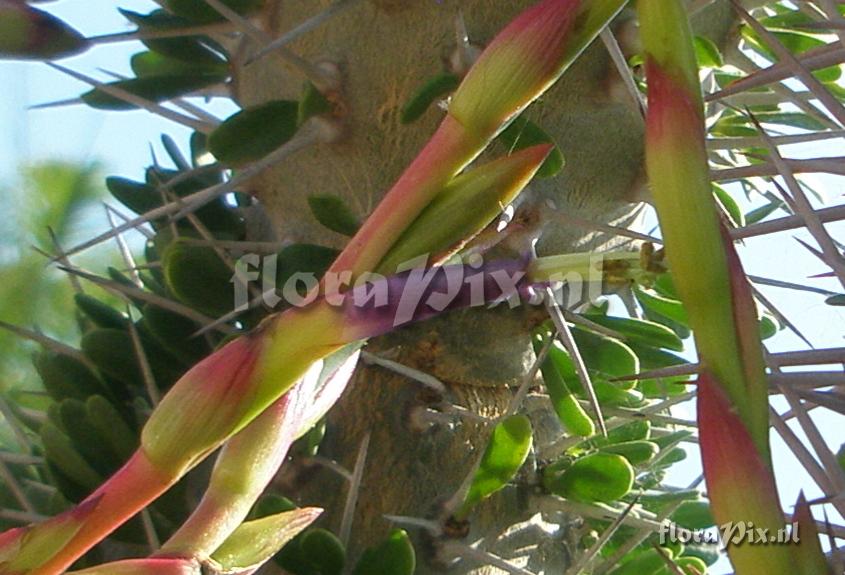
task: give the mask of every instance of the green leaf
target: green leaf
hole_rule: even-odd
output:
[[[635,294],[639,302],[643,307],[684,326],[688,326],[688,319],[686,311],[680,301],[664,297],[655,293],[652,293],[639,288],[635,288]]]
[[[158,207],[162,205],[162,196],[153,186],[119,177],[108,177],[106,180],[106,186],[109,191],[114,197],[132,211],[138,214],[142,214]]]
[[[312,274],[316,279],[320,279],[339,254],[338,250],[328,247],[311,244],[294,244],[284,248],[279,252],[277,260],[276,284],[281,290],[291,278],[297,273]]]
[[[87,399],[86,404],[87,417],[91,424],[100,434],[121,461],[127,461],[139,446],[139,438],[132,430],[111,402],[103,396],[93,395]]]
[[[791,30],[787,31],[783,30],[770,30],[770,33],[785,47],[795,54],[801,54],[815,48],[826,45],[824,40],[813,34]],[[774,63],[780,60],[769,47],[767,41],[762,41],[754,30],[747,26],[742,26],[742,32],[743,38],[748,41],[749,45],[756,51]]]
[[[678,508],[669,518],[681,527],[692,530],[705,530],[715,525],[715,520],[712,515],[710,504],[706,501],[700,500],[682,502]]]
[[[780,328],[777,322],[773,320],[770,316],[766,315],[760,318],[759,323],[760,336],[762,340],[766,340],[776,335]]]
[[[332,104],[317,88],[314,84],[309,81],[305,83],[298,107],[297,124],[301,125],[310,118],[316,116],[326,114],[332,111]]]
[[[845,294],[838,294],[827,297],[825,301],[826,305],[837,306],[845,306]]]
[[[130,59],[130,66],[136,77],[153,77],[182,76],[203,72],[225,76],[227,69],[227,64],[222,61],[210,64],[192,63],[180,59],[169,57],[153,51],[145,51],[133,55]]]
[[[624,497],[632,488],[635,474],[631,465],[625,457],[616,454],[597,452],[578,459],[567,469],[559,473],[544,473],[544,485],[550,492],[567,499],[584,502],[612,502]]]
[[[658,465],[664,468],[683,461],[686,460],[688,455],[685,449],[678,447],[670,449],[666,455],[661,457]]]
[[[99,377],[84,364],[75,358],[46,351],[36,352],[33,358],[33,363],[47,391],[54,400],[59,401],[69,398],[84,400],[92,395],[104,393],[106,389]]]
[[[86,407],[86,403],[75,399],[66,399],[59,404],[59,413],[62,423],[62,428],[70,439],[76,451],[81,454],[87,463],[100,474],[105,477],[111,475],[123,463],[117,455],[108,449],[108,445],[98,429],[91,424]]]
[[[587,367],[593,372],[609,378],[630,376],[640,372],[639,359],[630,347],[621,341],[577,327],[572,332],[579,351]],[[628,385],[633,387],[637,381],[619,382],[619,386]]]
[[[235,305],[234,292],[234,285],[231,281],[233,273],[212,247],[192,245],[184,240],[175,240],[168,245],[162,256],[162,263],[167,287],[179,300],[209,316],[219,317],[233,310]]]
[[[437,99],[442,98],[454,91],[459,85],[461,80],[457,75],[449,73],[443,73],[431,79],[421,88],[416,92],[402,110],[399,121],[403,124],[408,124],[413,122],[420,118],[425,112]]]
[[[664,450],[676,446],[682,441],[693,436],[692,432],[688,430],[681,430],[673,432],[667,434],[651,438],[651,441],[658,445],[661,450]]]
[[[744,216],[739,206],[730,194],[721,186],[717,184],[713,184],[714,194],[719,204],[724,210],[735,227],[741,227],[745,225],[745,221]]]
[[[302,508],[243,523],[233,532],[219,548],[212,553],[212,557],[226,571],[244,570],[260,567],[303,530],[316,520],[322,510],[313,508]]]
[[[354,570],[352,575],[413,575],[416,567],[416,561],[414,548],[405,530],[398,529],[393,531],[387,539],[376,547],[365,550]]]
[[[120,312],[108,305],[93,297],[83,293],[78,293],[74,295],[74,300],[78,308],[98,327],[107,328],[125,329],[127,327],[129,320],[126,315]]]
[[[126,330],[98,328],[90,331],[84,335],[81,341],[81,346],[84,353],[97,367],[102,373],[123,383],[131,385],[143,385],[143,380],[130,335]]]
[[[642,393],[633,389],[625,389],[603,379],[596,378],[592,381],[597,398],[601,404],[610,407],[614,407],[637,408],[642,406],[644,402],[644,398]],[[582,396],[587,395],[582,392]]]
[[[659,451],[658,445],[651,441],[639,440],[635,441],[624,442],[606,446],[599,450],[603,453],[608,453],[620,455],[626,458],[632,465],[637,466],[646,464],[656,457]]]
[[[224,20],[224,17],[216,10],[203,0],[166,0],[165,5],[176,15],[198,23],[207,23]],[[222,0],[222,3],[239,14],[244,15],[249,14],[258,10],[263,6],[265,0]]]
[[[308,197],[308,203],[312,213],[319,223],[330,230],[351,237],[356,233],[360,226],[360,222],[343,199],[337,196],[325,194],[327,195],[312,195]]]
[[[208,150],[221,162],[232,165],[240,165],[260,159],[277,149],[291,139],[297,131],[297,125],[299,105],[296,101],[278,100],[242,110],[229,117],[216,129],[210,135],[208,141]]]
[[[745,215],[746,225],[756,223],[763,220],[770,215],[779,209],[786,207],[783,201],[778,200],[774,200],[765,205],[752,210]]]
[[[724,63],[722,56],[718,47],[713,41],[706,37],[700,36],[695,36],[694,41],[694,46],[698,62],[700,67],[709,68],[720,68]]]
[[[202,89],[223,81],[226,77],[217,73],[204,73],[200,72],[187,75],[161,76],[134,78],[112,82],[104,85],[122,90],[131,94],[157,103],[188,95]],[[119,111],[135,110],[139,107],[118,97],[111,96],[97,87],[81,95],[82,102],[96,109]]]
[[[663,348],[675,351],[683,351],[684,345],[681,339],[670,329],[663,325],[656,322],[630,318],[614,317],[596,314],[585,314],[585,318],[604,327],[608,328],[624,336],[627,343],[635,342],[656,348]]]
[[[524,463],[533,445],[533,431],[530,420],[524,415],[518,414],[508,417],[496,425],[460,510],[456,514],[457,519],[465,518],[471,509],[482,500],[505,487],[515,476]]]
[[[197,323],[182,316],[148,303],[143,310],[144,318],[141,320],[147,331],[157,343],[182,360],[188,365],[193,365],[210,353],[211,349],[204,337],[195,337],[194,334],[201,328]]]
[[[547,357],[541,365],[541,370],[545,386],[549,394],[550,400],[557,416],[563,426],[570,434],[582,437],[591,437],[595,432],[595,426],[592,420],[578,401],[576,397],[570,391],[564,378],[551,358]],[[534,343],[535,353],[539,354],[543,346],[542,341],[535,338]]]
[[[250,512],[248,519],[257,519],[290,511],[297,509],[297,505],[293,503],[290,499],[280,495],[271,493],[267,493],[261,497]]]
[[[180,61],[195,67],[194,69],[209,67],[219,71],[221,66],[225,67],[226,63],[217,53],[224,53],[223,49],[206,36],[194,35],[169,38],[153,38],[141,40],[151,51],[168,58]],[[137,26],[141,32],[156,32],[177,29],[191,28],[191,21],[173,15],[161,9],[157,9],[147,14],[143,14],[129,10],[118,8],[122,15]]]
[[[42,426],[40,435],[46,458],[71,480],[86,490],[92,491],[101,484],[104,477],[98,473],[91,466],[75,449],[69,437],[50,421]]]
[[[558,174],[564,168],[565,160],[560,150],[556,145],[552,137],[533,122],[521,116],[513,121],[509,126],[498,135],[497,139],[507,147],[510,153],[540,144],[551,144],[555,146],[535,175],[540,178],[549,178]]]
[[[615,428],[608,431],[607,437],[598,437],[588,442],[592,445],[599,448],[609,445],[632,441],[646,440],[650,438],[651,432],[651,423],[647,420],[635,420]]]
[[[300,535],[283,548],[276,560],[281,567],[293,575],[341,575],[346,561],[346,552],[342,543],[329,531],[319,528],[313,528]]]

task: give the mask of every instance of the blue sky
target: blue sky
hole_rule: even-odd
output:
[[[171,122],[152,117],[146,112],[103,113],[80,105],[53,109],[26,111],[31,105],[74,97],[89,88],[40,63],[0,62],[0,191],[0,200],[12,205],[16,204],[14,187],[18,165],[45,159],[64,159],[80,162],[95,161],[103,165],[106,173],[139,179],[150,162],[150,145],[161,159],[165,157],[159,141],[160,133],[168,133],[183,147],[190,131]],[[806,280],[809,276],[828,271],[793,238],[800,237],[814,243],[806,232],[789,232],[747,241],[740,252],[750,274],[809,284],[834,291],[842,291],[834,280]],[[766,287],[761,290],[792,320],[817,347],[842,346],[845,309],[826,306],[820,296]],[[66,19],[87,35],[97,35],[130,29],[111,0],[66,0],[45,6],[51,12]],[[106,44],[81,56],[61,61],[67,66],[105,80],[98,67],[128,75],[128,56],[140,50],[137,43]],[[790,507],[802,487],[812,499],[820,493],[774,434],[777,467],[785,503]],[[784,154],[792,157],[843,156],[845,147],[840,139],[812,146],[791,146],[781,149]],[[823,193],[829,204],[842,204],[845,178],[815,175],[806,180]],[[830,414],[814,414],[835,452],[842,440],[843,418]],[[772,351],[805,349],[806,345],[787,330],[767,342]],[[83,239],[108,225],[99,211],[80,222],[75,237]],[[673,476],[679,484],[698,475],[695,454],[691,452],[690,463]],[[143,11],[155,5],[144,0],[121,0],[120,7]],[[828,227],[838,238],[845,239],[845,223]],[[232,109],[230,105],[218,103],[212,108],[223,117]],[[774,404],[783,412],[782,401]]]

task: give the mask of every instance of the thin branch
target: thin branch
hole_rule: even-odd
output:
[[[317,66],[284,47],[279,47],[274,54],[283,61],[299,70],[316,86],[326,89],[333,89],[337,87],[337,78],[325,69]],[[229,21],[239,30],[262,47],[266,47],[271,42],[271,38],[267,33],[253,25],[250,21],[245,18],[219,0],[203,0],[211,7]]]
[[[816,142],[845,137],[845,130],[833,130],[827,131],[776,136],[772,136],[771,140],[778,145],[790,145],[794,144]],[[743,148],[757,147],[763,145],[764,141],[759,137],[722,137],[718,138],[711,138],[706,141],[709,150],[735,150]]]
[[[501,557],[487,551],[479,549],[455,540],[450,540],[442,543],[441,549],[450,556],[458,557],[464,560],[469,560],[477,562],[480,564],[493,566],[512,575],[535,575],[534,573],[510,563]]]
[[[707,95],[705,99],[708,102],[718,101],[734,95],[792,78],[793,74],[792,70],[783,63],[776,63],[769,67],[761,69],[731,83],[720,91]],[[829,44],[808,51],[796,57],[808,70],[817,70],[845,63],[845,49],[835,45]]]
[[[734,239],[744,239],[757,236],[764,235],[801,228],[805,225],[803,217],[799,215],[792,215],[764,222],[755,223],[742,228],[736,228],[731,230],[731,234]],[[843,205],[815,210],[816,216],[821,223],[829,223],[845,220],[845,205]]]
[[[91,86],[106,94],[139,107],[162,117],[208,135],[215,128],[206,123],[171,110],[161,105],[131,93],[121,88],[104,83],[53,62],[44,62],[49,66]]]
[[[362,440],[351,479],[347,487],[348,491],[343,513],[341,524],[338,536],[344,546],[348,546],[355,510],[360,492],[369,446],[371,436],[368,432]]]
[[[219,33],[230,32],[232,29],[231,23],[226,22],[197,26],[172,28],[153,30],[138,30],[94,36],[87,38],[88,42],[96,44],[104,44],[133,41],[175,38],[180,38]]]
[[[124,238],[122,233],[116,233],[114,237],[124,263],[129,271],[130,276],[134,284],[139,288],[143,288],[143,282],[137,270],[137,266],[130,249]],[[117,226],[107,204],[104,203],[103,206],[111,229],[115,230]],[[72,267],[68,261],[62,262],[66,267]],[[78,280],[74,274],[68,276]]]
[[[202,325],[212,322],[213,320],[189,307],[151,292],[132,286],[126,285],[107,278],[104,278],[76,268],[61,268],[70,273],[73,273],[114,293],[129,297],[138,299],[183,316]],[[217,330],[227,334],[237,331],[227,326],[218,326]]]
[[[606,437],[607,433],[606,423],[591,380],[590,376],[568,324],[564,318],[560,308],[556,300],[554,292],[551,288],[546,287],[546,306],[558,333],[558,337],[570,355],[576,368],[576,372],[583,388],[586,391],[602,435]]]
[[[25,512],[35,512],[36,510],[34,506],[29,499],[21,486],[5,462],[0,459],[0,477],[3,481],[15,499]]]
[[[268,43],[253,56],[245,62],[249,65],[269,54],[285,46],[299,37],[318,27],[336,15],[348,8],[356,4],[360,0],[339,0],[318,14],[303,22],[294,28]]]
[[[784,159],[785,164],[792,173],[826,173],[836,175],[845,175],[845,157],[828,157],[802,160],[796,159]],[[756,164],[732,168],[712,170],[711,174],[713,181],[722,182],[741,180],[754,177],[771,177],[781,175],[775,163],[767,162],[766,163]]]
[[[441,381],[435,377],[429,374],[397,362],[383,358],[366,351],[362,351],[361,355],[361,359],[365,364],[378,366],[408,378],[422,384],[440,395],[446,394],[446,385]]]
[[[637,86],[636,81],[618,42],[610,27],[605,27],[601,32],[600,36],[629,94],[636,104],[642,116],[645,116],[647,105],[645,99]]]
[[[620,515],[616,517],[613,521],[603,532],[594,544],[582,554],[578,558],[566,572],[565,575],[580,575],[592,562],[598,555],[611,538],[623,524],[625,520],[637,504],[639,497],[635,498]]]
[[[91,368],[95,367],[82,352],[70,346],[43,334],[37,331],[26,329],[0,320],[0,329],[4,329],[22,338],[38,343],[51,352],[67,356],[79,361]]]
[[[754,298],[760,302],[779,322],[783,324],[808,346],[808,347],[813,348],[815,347],[794,324],[788,317],[784,314],[767,298],[760,291],[752,282],[750,285]]]
[[[149,362],[132,315],[131,307],[127,304],[126,312],[129,319],[128,324],[134,352],[140,368],[146,391],[153,407],[157,406],[161,399],[159,388],[156,382]]]
[[[777,146],[772,143],[764,129],[753,115],[750,116],[766,143],[772,159],[780,174],[784,179],[794,202],[794,208],[798,215],[802,217],[808,230],[818,243],[825,257],[825,261],[835,272],[841,284],[845,289],[845,261],[822,223],[818,218],[810,202],[789,166],[782,157]]]

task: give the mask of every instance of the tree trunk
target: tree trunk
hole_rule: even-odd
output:
[[[446,396],[438,397],[407,378],[377,367],[361,367],[349,389],[330,415],[321,454],[351,469],[365,435],[370,434],[369,452],[349,543],[351,557],[381,540],[393,526],[384,514],[435,518],[441,504],[457,490],[485,446],[490,428],[471,417],[426,426],[424,412],[452,403],[490,420],[500,416],[534,359],[529,333],[538,320],[537,310],[475,309],[454,313],[370,342],[368,351],[433,375],[446,384]],[[306,199],[313,194],[338,194],[364,218],[432,134],[443,113],[434,106],[412,126],[399,124],[400,110],[419,86],[446,69],[456,49],[456,18],[462,13],[471,43],[482,48],[515,15],[533,2],[526,0],[370,0],[348,10],[288,47],[309,61],[337,63],[342,73],[342,90],[335,96],[345,132],[339,142],[308,148],[261,177],[254,190],[266,208],[281,240],[341,245],[344,238],[321,227],[310,213]],[[613,239],[566,224],[566,215],[605,223],[630,221],[644,195],[643,120],[635,101],[625,88],[601,41],[597,41],[529,113],[531,118],[553,136],[568,162],[559,176],[533,182],[521,201],[522,238],[540,236],[540,253],[582,251],[603,246]],[[577,531],[570,528],[569,517],[538,517],[531,465],[525,467],[522,484],[488,500],[473,514],[467,543],[484,538],[482,547],[536,573],[562,573],[569,561]],[[299,96],[305,77],[272,55],[237,71],[236,94],[242,106]],[[343,479],[324,468],[311,468],[294,479],[287,472],[284,484],[297,480],[299,502],[326,507],[323,524],[337,532],[347,492]],[[467,560],[447,569],[439,541],[423,536],[416,537],[420,573],[469,573],[485,575],[505,572]],[[264,15],[264,25],[274,33],[290,28],[329,5],[328,0],[282,2]],[[728,2],[719,1],[701,15],[709,36],[722,42],[732,18]],[[631,14],[623,13],[614,28],[624,48],[636,52],[636,35]],[[533,414],[539,429],[560,432],[550,411]],[[491,154],[502,155],[508,151],[495,145]],[[245,60],[253,48],[247,44],[241,51]],[[523,250],[523,242],[509,247]]]

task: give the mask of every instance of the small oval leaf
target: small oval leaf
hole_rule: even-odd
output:
[[[260,159],[278,148],[291,139],[296,132],[298,125],[298,103],[294,101],[278,100],[242,110],[229,117],[208,137],[208,149],[218,160],[226,164],[239,165]]]
[[[225,80],[225,76],[221,74],[195,73],[191,74],[134,78],[112,82],[105,85],[156,103],[187,95]],[[115,111],[123,111],[134,110],[139,107],[119,97],[107,93],[101,89],[95,88],[81,95],[82,102],[96,109]]]
[[[413,122],[420,118],[426,111],[437,99],[442,98],[454,91],[460,85],[460,78],[454,74],[444,73],[431,79],[413,95],[409,102],[405,105],[401,113],[400,120],[401,124],[408,124]]]
[[[352,575],[413,575],[415,571],[416,561],[414,548],[407,533],[400,529],[392,532],[386,541],[376,547],[365,550]]]
[[[549,491],[559,496],[581,502],[612,502],[624,497],[632,488],[635,474],[630,462],[621,455],[599,452],[588,455],[577,460],[567,469],[560,473],[544,474],[544,484]]]
[[[351,237],[356,233],[360,226],[360,222],[343,199],[336,195],[312,195],[308,197],[308,203],[312,213],[319,223],[330,230]]]
[[[496,425],[460,510],[455,514],[458,519],[465,518],[471,509],[482,500],[505,487],[514,477],[524,463],[533,445],[533,431],[529,417],[518,414],[510,416]]]

